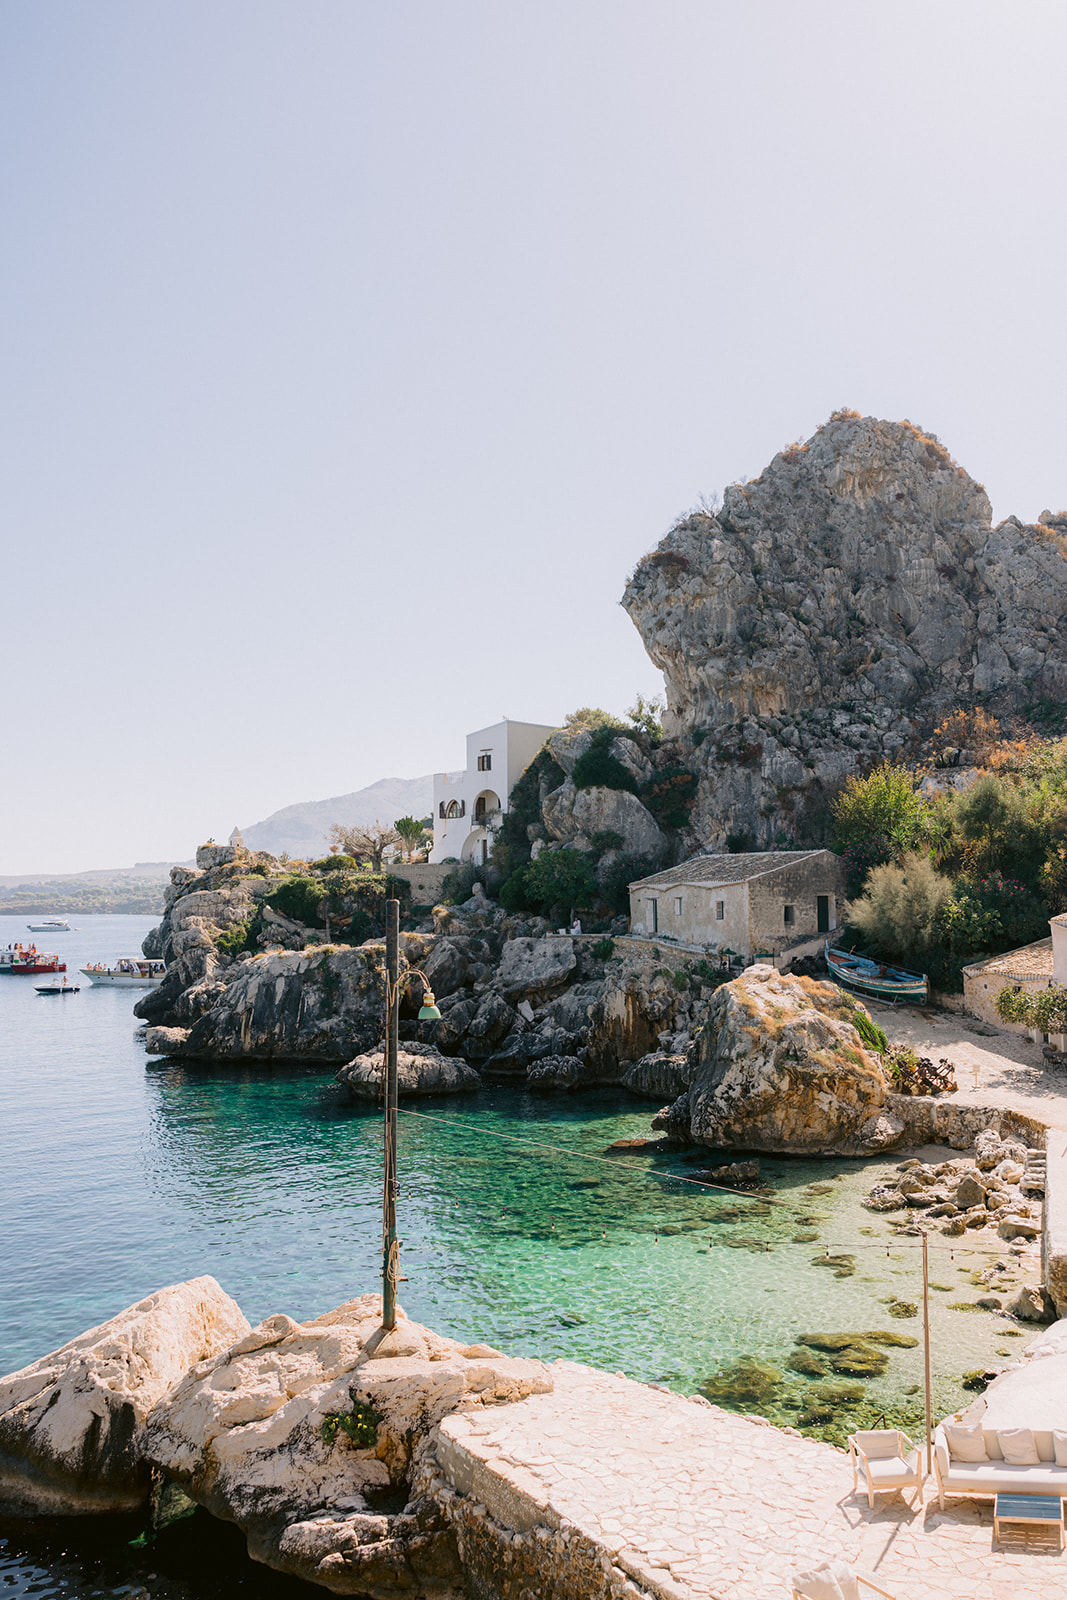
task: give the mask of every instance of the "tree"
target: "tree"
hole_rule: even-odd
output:
[[[572,730],[582,728],[593,730],[606,727],[627,732],[627,725],[613,715],[598,707],[583,707],[574,712],[567,714],[564,720],[567,728]]]
[[[382,860],[385,850],[399,842],[401,837],[394,826],[387,826],[377,820],[369,825],[347,825],[335,823],[329,828],[327,836],[330,841],[339,844],[344,852],[360,860],[369,860],[374,872],[381,872]]]
[[[572,914],[575,909],[588,906],[597,896],[597,885],[592,860],[587,853],[565,848],[558,851],[545,850],[524,870],[524,889],[528,901],[549,916]]]
[[[627,715],[634,728],[646,734],[653,743],[659,743],[663,735],[662,718],[666,705],[663,695],[657,695],[647,698],[638,692],[633,703],[627,710]]]
[[[411,816],[405,816],[394,821],[393,828],[405,847],[408,860],[411,860],[415,852],[422,844],[426,836],[427,831],[424,822]]]
[[[918,776],[906,769],[883,762],[865,777],[851,777],[832,806],[835,822],[836,844],[842,849],[868,839],[882,837],[897,851],[906,851],[917,842],[923,806],[918,793]]]

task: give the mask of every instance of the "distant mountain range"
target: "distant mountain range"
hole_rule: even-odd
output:
[[[345,825],[368,824],[378,821],[389,825],[402,816],[427,817],[431,812],[433,787],[432,775],[410,779],[386,778],[358,791],[324,800],[299,803],[283,808],[261,821],[241,830],[247,848],[268,851],[276,855],[286,852],[293,858],[314,858],[323,855],[328,849],[328,831],[333,822]]]

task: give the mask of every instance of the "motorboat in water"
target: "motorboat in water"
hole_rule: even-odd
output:
[[[837,981],[872,997],[892,1002],[901,1000],[913,1003],[925,1003],[928,997],[928,980],[925,974],[917,974],[849,952],[838,949],[830,949],[828,942],[825,947],[825,959],[830,973]]]
[[[162,980],[165,972],[165,963],[159,959],[139,957],[118,957],[112,966],[95,963],[79,969],[80,973],[89,979],[90,984],[102,986],[149,988],[157,986]]]
[[[37,993],[41,995],[65,995],[76,994],[80,992],[80,986],[68,984],[65,977],[61,984],[54,983],[42,986],[35,986]]]
[[[57,955],[39,952],[35,944],[27,946],[17,942],[0,951],[0,974],[21,975],[34,975],[67,971],[66,962],[60,961]]]
[[[28,930],[35,933],[54,933],[75,931],[65,919],[52,918],[44,920],[36,924],[27,924]]]

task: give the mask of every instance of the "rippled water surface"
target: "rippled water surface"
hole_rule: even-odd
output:
[[[684,1181],[694,1162],[678,1156],[607,1157],[612,1141],[648,1134],[651,1106],[613,1091],[546,1099],[503,1086],[402,1111],[399,1132],[404,1307],[410,1315],[448,1334],[491,1342],[511,1353],[578,1359],[692,1392],[737,1358],[752,1355],[783,1371],[797,1335],[805,1331],[887,1329],[920,1338],[921,1322],[888,1318],[886,1300],[922,1298],[918,1243],[891,1237],[889,1220],[865,1212],[859,1200],[882,1167],[764,1158],[774,1203],[706,1191]],[[147,1058],[135,1035],[132,992],[88,988],[67,999],[40,998],[27,978],[0,977],[0,1180],[4,1195],[4,1248],[0,1276],[0,1371],[12,1371],[164,1284],[211,1272],[254,1322],[279,1309],[304,1319],[379,1285],[381,1129],[378,1111],[355,1107],[340,1094],[329,1070],[187,1067]],[[227,1530],[199,1530],[200,1518],[175,1525],[157,1546],[129,1548],[130,1531],[3,1524],[0,1581],[14,1594],[109,1596],[130,1583],[158,1595],[207,1597],[242,1589],[259,1596],[313,1593],[247,1564]],[[969,1273],[989,1260],[944,1244],[932,1254],[935,1405],[941,1413],[962,1404],[961,1373],[993,1360],[1007,1333],[1002,1319],[949,1309],[976,1296]],[[52,936],[75,978],[77,964],[137,950],[152,918],[83,917],[76,933]],[[918,1423],[922,1347],[891,1352],[887,1371],[864,1387],[865,1400]],[[766,1410],[799,1404],[805,1381],[789,1373]],[[25,936],[22,922],[0,917],[0,944]],[[826,1253],[851,1255],[851,1267],[826,1266]]]

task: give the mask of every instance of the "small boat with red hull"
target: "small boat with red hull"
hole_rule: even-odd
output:
[[[65,972],[68,966],[56,956],[38,951],[35,945],[14,944],[0,952],[0,974],[21,975],[34,975]]]

